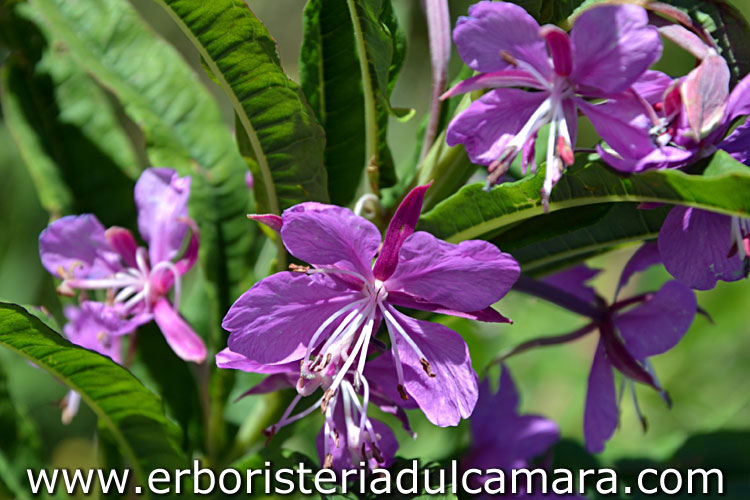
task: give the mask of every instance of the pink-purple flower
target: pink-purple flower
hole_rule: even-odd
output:
[[[79,322],[85,317],[88,321],[107,325],[106,334],[113,335],[128,332],[152,320],[156,321],[168,343],[179,357],[189,361],[202,362],[206,355],[206,348],[201,339],[177,312],[180,293],[181,278],[196,262],[198,250],[197,228],[187,213],[187,203],[190,192],[190,178],[180,178],[173,169],[151,168],[143,172],[135,186],[135,202],[138,209],[138,228],[148,247],[139,246],[130,231],[121,227],[104,228],[95,215],[66,216],[50,224],[39,236],[41,262],[47,270],[62,281],[57,290],[63,295],[73,295],[79,289],[82,315],[77,317]],[[189,239],[183,254],[179,255],[188,235]],[[83,328],[82,333],[89,336],[89,328]],[[169,291],[173,289],[173,300],[169,299]]]
[[[425,232],[414,232],[427,186],[418,187],[408,194],[392,218],[381,246],[381,234],[371,222],[342,207],[305,202],[286,210],[281,217],[263,216],[258,219],[280,230],[280,236],[289,253],[312,266],[292,266],[294,271],[277,273],[257,283],[234,303],[222,324],[230,333],[227,352],[242,356],[266,369],[295,362],[300,372],[297,390],[304,394],[308,385],[324,387],[320,406],[324,414],[343,384],[353,383],[356,390],[360,390],[368,357],[381,342],[375,339],[382,322],[391,344],[381,356],[389,360],[395,375],[383,389],[390,399],[416,404],[435,425],[452,426],[471,414],[477,399],[477,380],[466,344],[459,334],[441,324],[412,318],[396,307],[410,308],[494,322],[509,321],[490,307],[504,296],[519,276],[519,266],[511,257],[485,241],[469,241],[451,245]]]
[[[460,55],[469,67],[481,74],[461,82],[443,97],[479,89],[493,88],[453,120],[449,126],[446,137],[449,145],[464,144],[471,161],[489,166],[488,185],[495,184],[517,155],[522,152],[522,165],[534,167],[533,154],[537,134],[542,126],[549,124],[545,179],[542,190],[544,203],[566,166],[573,162],[573,148],[576,139],[578,110],[587,115],[596,109],[587,99],[607,99],[628,90],[660,55],[662,46],[657,29],[649,25],[646,10],[636,5],[607,5],[590,8],[578,17],[569,35],[558,27],[551,25],[540,26],[524,9],[511,3],[482,1],[470,7],[469,16],[460,18],[454,31],[454,39]]]

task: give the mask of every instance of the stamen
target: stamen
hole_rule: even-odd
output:
[[[397,388],[400,395],[403,400],[409,400],[409,397],[405,389],[404,385],[398,383]]]
[[[136,262],[138,269],[144,275],[148,275],[149,271],[148,262],[148,256],[146,248],[142,247],[138,247],[136,251]]]
[[[160,270],[165,269],[172,273],[174,281],[173,285],[174,289],[173,296],[173,310],[177,312],[179,305],[181,294],[181,277],[175,265],[169,261],[161,261],[151,271],[152,275]]]
[[[339,329],[344,329],[355,315],[359,313],[358,307],[366,302],[368,299],[362,299],[348,304],[337,311],[323,322],[313,335],[309,343],[304,357],[303,362],[309,359],[312,351],[319,337],[322,333],[330,324],[347,311],[351,309],[355,309],[344,319],[331,336],[334,337],[340,333]],[[325,346],[320,353],[324,352]]]
[[[388,305],[383,309],[382,308],[383,313],[386,318],[386,325],[391,322],[418,357],[420,360],[420,364],[424,359],[426,362],[426,357],[400,324],[396,320],[392,312],[392,306]]]
[[[290,263],[288,267],[289,267],[290,271],[295,272],[304,273],[308,273],[310,269],[310,266],[299,265],[292,263]]]
[[[431,370],[431,366],[429,362],[424,358],[420,358],[420,362],[424,370],[427,374],[428,376],[432,378],[436,377],[436,376]]]
[[[364,341],[370,337],[374,326],[374,305],[369,308],[367,315],[367,323],[364,328],[364,334],[360,334],[358,339],[355,345],[352,349],[351,354],[337,374],[328,390],[329,391],[335,391],[338,386],[346,375],[349,369],[355,360],[358,352],[362,356],[366,356],[367,352],[367,346],[363,347]]]

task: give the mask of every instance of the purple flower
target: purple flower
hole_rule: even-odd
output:
[[[588,450],[595,453],[603,451],[605,442],[613,435],[619,420],[619,414],[613,367],[625,377],[625,382],[632,395],[636,410],[640,414],[635,395],[635,381],[650,386],[660,392],[669,405],[668,396],[660,385],[648,358],[664,353],[676,345],[688,330],[697,312],[697,305],[694,293],[678,281],[670,281],[663,285],[658,291],[616,301],[609,307],[598,323],[600,337],[589,376],[584,418],[584,435]],[[659,254],[654,243],[647,243],[635,253],[624,269],[618,287],[618,292],[628,281],[633,274],[659,262]],[[578,290],[582,283],[571,282],[570,286]]]
[[[372,223],[344,208],[316,203],[303,203],[286,210],[282,217],[262,216],[261,220],[280,229],[281,240],[291,254],[313,267],[292,266],[297,272],[281,272],[260,281],[238,299],[224,318],[223,327],[230,332],[228,346],[230,350],[266,367],[302,361],[299,388],[322,377],[330,379],[322,403],[323,412],[353,370],[355,384],[363,375],[367,355],[384,319],[390,341],[389,353],[396,376],[393,385],[384,389],[397,399],[414,401],[437,426],[452,426],[471,414],[477,398],[477,377],[472,367],[467,345],[457,333],[440,324],[414,319],[397,310],[397,306],[495,322],[508,322],[490,306],[502,298],[518,278],[519,266],[511,257],[485,241],[466,241],[457,245],[444,242],[425,232],[414,232],[427,186],[421,186],[409,193],[391,220],[382,247],[380,233]]]
[[[489,166],[488,184],[494,184],[506,170],[518,153],[523,151],[523,168],[531,163],[537,133],[543,125],[550,124],[545,177],[542,194],[546,205],[552,187],[560,177],[565,166],[572,164],[579,110],[588,115],[596,107],[584,100],[588,98],[609,98],[625,91],[660,57],[662,47],[657,29],[649,25],[646,10],[635,5],[605,5],[588,9],[577,18],[570,35],[554,25],[540,26],[524,9],[511,3],[483,1],[471,6],[468,17],[460,18],[454,31],[454,39],[460,55],[469,67],[481,74],[462,82],[448,92],[444,97],[484,88],[493,88],[452,121],[447,132],[448,145],[464,144],[472,162]],[[609,124],[595,122],[597,130]],[[521,87],[533,89],[529,91],[506,87]]]
[[[63,310],[68,321],[63,329],[65,336],[70,342],[108,357],[118,364],[122,364],[123,338],[133,332],[131,328],[125,324],[112,310],[102,303],[87,301],[79,306],[68,306]],[[63,424],[69,424],[77,413],[80,403],[80,395],[71,389],[61,403]]]
[[[610,102],[597,107],[597,113],[589,116],[593,122],[600,120],[612,125],[602,136],[612,150],[598,146],[599,153],[606,162],[620,171],[635,172],[657,168],[680,168],[711,155],[720,148],[745,165],[750,165],[750,123],[743,124],[725,138],[726,132],[735,120],[750,112],[750,76],[745,78],[729,93],[729,72],[725,60],[707,49],[709,55],[688,76],[676,81],[658,72],[649,72],[633,89],[633,93],[621,96],[617,106]],[[675,207],[668,216],[659,234],[658,245],[665,267],[676,279],[693,288],[703,290],[713,288],[718,280],[733,281],[746,277],[750,271],[750,219],[724,215],[686,207]]]
[[[61,294],[73,295],[75,290],[81,290],[82,309],[90,320],[108,325],[108,332],[128,332],[152,320],[156,321],[172,349],[182,358],[189,361],[202,362],[207,354],[201,339],[177,313],[180,292],[181,276],[195,264],[198,251],[198,239],[196,226],[187,215],[187,202],[190,192],[190,178],[179,178],[174,170],[163,168],[151,168],[143,172],[135,187],[135,200],[138,211],[138,228],[148,247],[139,247],[129,230],[117,227],[105,229],[94,215],[68,216],[51,223],[40,235],[40,257],[45,268],[55,276],[63,280],[58,290]],[[104,301],[90,301],[86,291],[105,291]],[[183,256],[177,258],[189,229],[193,231]],[[174,288],[174,302],[170,302],[167,295]]]
[[[371,403],[376,405],[383,411],[394,414],[401,419],[408,432],[408,421],[402,408],[390,399],[382,387],[394,384],[391,361],[383,356],[367,362],[364,373],[360,375],[351,370],[342,380],[338,391],[326,402],[323,392],[311,406],[295,414],[294,410],[303,397],[313,395],[319,387],[325,391],[332,381],[330,377],[319,375],[314,379],[300,379],[299,363],[276,365],[261,365],[233,352],[227,348],[216,356],[217,367],[269,374],[261,383],[247,391],[243,396],[262,394],[297,386],[298,392],[278,422],[264,431],[269,439],[282,428],[307,416],[319,409],[323,409],[325,420],[316,442],[321,464],[336,471],[360,467],[361,462],[371,469],[390,466],[398,448],[398,442],[390,429],[383,423],[368,416],[368,408]]]
[[[492,394],[488,378],[484,380],[479,390],[479,399],[475,410],[470,420],[471,425],[472,445],[461,464],[463,469],[475,468],[480,470],[502,469],[508,478],[513,469],[526,469],[535,467],[533,460],[545,455],[559,439],[560,434],[557,423],[541,416],[519,413],[519,396],[513,379],[507,366],[503,365],[498,391]],[[577,496],[548,494],[542,494],[540,490],[542,485],[539,483],[534,485],[531,494],[521,490],[514,495],[509,490],[503,495],[486,496],[490,498],[581,498]],[[478,488],[488,480],[489,476],[478,477],[473,475],[474,482],[473,487]]]

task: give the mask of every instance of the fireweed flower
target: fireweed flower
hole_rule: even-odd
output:
[[[174,170],[163,168],[153,168],[145,170],[135,185],[135,202],[138,209],[138,228],[148,247],[139,247],[129,230],[115,226],[106,230],[94,215],[66,216],[50,224],[40,235],[40,256],[45,269],[63,281],[58,288],[60,294],[73,295],[75,290],[81,290],[81,303],[89,302],[88,291],[103,290],[106,300],[87,306],[90,313],[99,316],[99,320],[111,325],[111,331],[131,331],[153,319],[158,324],[168,343],[178,356],[188,361],[203,362],[207,353],[201,339],[180,316],[177,311],[180,293],[181,276],[195,264],[198,251],[198,238],[195,224],[187,217],[187,202],[190,192],[190,178],[179,178]],[[190,227],[192,233],[183,256],[177,259]],[[174,289],[174,301],[170,302],[168,296],[170,289]]]
[[[100,303],[88,301],[78,306],[67,306],[64,310],[64,314],[68,321],[63,328],[63,333],[70,342],[108,357],[118,364],[122,363],[123,338],[132,333],[132,329],[117,316],[112,309]],[[61,403],[62,411],[62,423],[69,424],[78,411],[80,403],[80,395],[71,389]]]
[[[526,469],[534,467],[533,460],[543,456],[559,439],[559,429],[555,422],[540,416],[519,413],[519,395],[512,377],[507,367],[503,365],[498,391],[493,395],[488,379],[484,380],[479,389],[479,400],[470,420],[472,440],[472,444],[461,465],[464,470],[475,468],[480,470],[499,469],[505,473],[505,494],[493,495],[487,498],[562,498],[555,494],[542,495],[539,490],[540,484],[529,493],[521,490],[512,495],[509,479],[512,469]],[[484,476],[473,476],[475,488],[479,488],[491,478],[488,474]]]
[[[645,428],[645,420],[641,415],[636,397],[635,381],[658,390],[669,406],[669,398],[659,382],[648,358],[667,352],[679,342],[690,327],[697,311],[697,304],[694,292],[678,281],[668,281],[656,292],[618,300],[608,307],[597,325],[600,335],[589,376],[584,415],[584,436],[588,450],[593,453],[602,452],[607,441],[613,434],[620,420],[613,367],[624,376],[620,390],[628,389],[632,396],[636,410]],[[645,244],[635,253],[624,269],[618,287],[618,291],[625,286],[633,274],[660,262],[659,254],[654,243]],[[568,284],[574,290],[581,290],[585,286],[574,280]]]
[[[396,415],[403,423],[406,430],[411,432],[403,408],[390,399],[382,387],[395,384],[391,360],[381,356],[375,360],[367,362],[363,376],[351,371],[342,379],[339,389],[329,400],[324,412],[325,420],[316,442],[321,465],[337,471],[359,467],[362,462],[371,469],[390,466],[398,448],[398,443],[392,431],[383,423],[368,416],[368,406],[375,403],[382,411]],[[304,410],[293,413],[303,397],[314,395],[320,388],[324,393],[333,381],[331,376],[320,375],[301,384],[299,363],[276,365],[260,365],[226,348],[216,356],[217,366],[227,369],[236,369],[249,372],[269,374],[263,381],[243,394],[242,397],[296,387],[299,391],[283,414],[279,421],[264,431],[269,439],[282,428],[311,414],[323,406],[324,395],[319,395],[314,403]]]
[[[488,186],[495,184],[521,150],[523,167],[533,163],[536,135],[542,126],[549,124],[545,179],[542,190],[543,201],[547,203],[551,189],[560,177],[565,166],[573,163],[573,148],[576,138],[578,110],[588,115],[594,106],[585,99],[609,98],[627,90],[660,56],[662,47],[658,31],[649,25],[646,10],[635,5],[607,5],[590,8],[578,17],[569,35],[558,27],[551,25],[540,26],[523,8],[512,3],[483,1],[471,6],[468,17],[460,18],[454,31],[454,39],[460,55],[469,67],[481,74],[462,82],[445,94],[443,98],[478,89],[493,88],[450,122],[446,138],[450,146],[463,143],[472,162],[489,166]],[[522,87],[531,91],[506,87]]]
[[[413,400],[435,425],[450,426],[471,415],[477,396],[477,377],[472,368],[467,345],[458,333],[440,324],[414,319],[397,310],[397,306],[495,322],[509,321],[489,306],[502,298],[519,276],[519,266],[511,257],[485,241],[466,241],[457,245],[444,242],[425,232],[414,232],[427,186],[421,186],[409,193],[389,224],[382,247],[380,233],[372,223],[345,208],[317,203],[303,203],[287,209],[282,216],[257,216],[259,220],[280,230],[281,239],[290,253],[312,267],[293,266],[296,272],[281,272],[260,281],[238,299],[224,318],[223,327],[230,332],[228,348],[258,364],[272,366],[295,362],[301,365],[298,391],[322,377],[331,377],[320,405],[324,413],[343,382],[351,377],[358,390],[371,344],[379,344],[375,339],[381,320],[385,322],[390,342],[389,353],[396,376],[391,390],[400,401]]]
[[[612,125],[603,136],[609,148],[598,146],[599,153],[608,164],[623,172],[635,172],[657,168],[680,168],[706,157],[721,149],[740,162],[750,166],[750,123],[743,124],[726,137],[726,132],[734,121],[750,113],[750,77],[746,77],[729,93],[729,71],[725,61],[717,55],[709,55],[687,77],[674,81],[660,73],[652,72],[634,87],[633,95],[622,95],[617,106],[607,103],[597,107],[597,114],[590,116],[593,122],[600,120]],[[665,221],[659,235],[658,244],[665,267],[676,279],[693,288],[703,290],[713,288],[718,280],[733,281],[746,277],[750,271],[750,219],[714,213],[687,207],[674,207]]]

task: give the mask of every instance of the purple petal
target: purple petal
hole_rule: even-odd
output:
[[[731,155],[736,160],[746,165],[750,166],[750,121],[747,121],[736,129],[718,146]]]
[[[553,25],[545,25],[540,30],[540,34],[544,37],[552,59],[555,72],[561,76],[567,76],[571,74],[573,62],[572,60],[571,43],[570,38],[566,32],[558,27]]]
[[[420,231],[410,236],[402,246],[396,271],[386,283],[387,290],[402,291],[429,302],[460,311],[471,312],[486,308],[498,301],[508,292],[520,275],[520,267],[512,257],[488,242],[476,240],[465,241],[458,244],[451,244],[438,239],[428,233]]]
[[[669,24],[658,28],[661,35],[670,40],[693,55],[699,60],[705,59],[711,52],[710,47],[695,34],[684,27],[676,24]]]
[[[729,257],[732,245],[731,217],[724,215],[692,208],[678,206],[671,210],[661,228],[658,239],[658,247],[665,266],[671,275],[689,287],[700,290],[712,289],[718,280],[735,281],[743,277],[743,263],[738,254]]]
[[[390,350],[371,360],[368,360],[365,366],[365,376],[370,384],[371,392],[379,392],[383,398],[387,399],[401,407],[409,409],[415,409],[419,407],[413,398],[404,400],[398,390],[398,380],[394,366],[395,361]]]
[[[50,224],[39,236],[40,257],[43,265],[50,273],[59,278],[63,278],[73,276],[80,279],[91,278],[100,278],[109,276],[122,269],[118,253],[112,250],[107,243],[105,236],[105,229],[94,215],[85,214],[78,216],[65,216]]]
[[[730,94],[728,99],[727,110],[727,120],[731,121],[740,116],[750,115],[750,75],[746,75],[734,88]]]
[[[649,134],[643,105],[638,99],[623,94],[621,98],[597,105],[593,105],[581,99],[576,100],[577,104],[592,124],[604,141],[622,157],[628,159],[640,159],[653,151],[655,147]]]
[[[727,99],[729,94],[729,87],[730,73],[726,62],[721,56],[713,55],[703,60],[700,65],[689,73],[680,86],[680,92],[687,119],[693,139],[699,140],[719,126],[725,117]]]
[[[676,281],[670,281],[665,284],[652,298],[626,312],[614,316],[613,322],[623,338],[628,350],[635,358],[640,359],[664,353],[674,347],[680,341],[691,325],[697,310],[697,304],[694,292],[684,285]]]
[[[182,247],[188,227],[183,220],[188,217],[187,207],[191,181],[189,177],[180,178],[173,169],[165,168],[149,168],[142,173],[135,187],[135,200],[138,211],[138,227],[142,237],[149,245],[150,265],[154,266],[159,262],[173,259]]]
[[[207,353],[205,345],[203,341],[173,308],[171,304],[164,298],[157,301],[153,307],[153,311],[154,319],[162,332],[168,344],[177,355],[184,360],[198,363],[202,363],[205,359]]]
[[[547,92],[528,92],[516,89],[496,89],[485,94],[457,116],[449,125],[446,136],[447,145],[463,144],[472,162],[483,165],[488,165],[499,157],[507,144],[521,129],[547,97]]]
[[[275,214],[249,214],[247,218],[254,220],[263,224],[274,231],[280,233],[282,226],[283,222],[281,217]]]
[[[381,242],[380,234],[375,225],[345,208],[317,203],[302,203],[285,210],[282,217],[283,221],[281,232],[283,242],[290,253],[299,259],[314,265],[332,266],[358,272],[368,279],[372,279],[371,262],[375,255]]]
[[[592,453],[601,453],[607,440],[612,436],[617,426],[619,418],[613,372],[610,364],[607,360],[602,341],[598,345],[589,376],[584,415],[584,437],[588,451]]]
[[[440,305],[426,301],[408,293],[400,291],[390,291],[388,297],[388,302],[395,305],[408,308],[427,311],[486,322],[497,323],[512,323],[512,321],[490,307],[481,310],[468,312],[460,311],[444,307]]]
[[[480,74],[462,81],[441,96],[441,99],[446,99],[461,94],[477,90],[488,88],[513,87],[528,87],[542,90],[544,88],[537,79],[524,70],[518,69],[508,69],[493,72]]]
[[[185,221],[191,231],[190,239],[184,253],[175,264],[179,274],[184,274],[193,267],[198,258],[200,242],[199,241],[199,231],[196,223],[191,218],[186,218]],[[169,275],[173,277],[172,273],[168,273]],[[170,282],[168,286],[172,286]]]
[[[74,306],[67,306],[64,310],[65,316],[68,320],[63,329],[65,335],[72,343],[91,350],[108,357],[118,364],[122,364],[122,344],[123,336],[132,332],[132,328],[128,329],[128,324],[120,319],[116,312],[104,304],[91,302],[84,302],[80,307]]]
[[[408,393],[416,402],[431,422],[441,427],[457,425],[461,418],[467,418],[471,415],[478,397],[477,377],[472,367],[468,347],[460,335],[443,325],[414,319],[390,309],[396,320],[422,352],[429,364],[432,376],[428,375],[419,357],[400,333],[395,335],[399,356],[404,369],[405,387]]]
[[[524,9],[511,3],[483,1],[469,7],[469,17],[459,17],[454,30],[453,37],[460,56],[472,70],[483,72],[490,72],[510,68],[511,64],[500,56],[503,52],[520,61],[530,64],[544,77],[550,77],[552,73],[544,40],[539,34],[540,26]]]
[[[110,248],[117,252],[128,267],[137,268],[136,256],[137,244],[131,232],[125,228],[117,227],[110,227],[105,232],[105,239]]]
[[[622,288],[627,285],[632,275],[637,272],[641,272],[649,268],[654,265],[661,263],[661,257],[656,243],[650,242],[644,244],[634,253],[626,264],[622,272],[615,295],[616,297]]]
[[[265,365],[249,359],[243,355],[235,352],[228,348],[226,348],[215,355],[216,366],[223,369],[234,369],[252,373],[278,374],[283,373],[291,373],[295,371],[299,372],[299,363],[295,362],[286,364],[272,365]]]
[[[652,106],[656,104],[664,101],[665,93],[668,88],[673,84],[673,80],[667,75],[661,72],[652,70],[646,70],[637,81],[632,84],[632,90],[639,94],[642,98]]]
[[[233,351],[261,364],[282,364],[302,358],[309,343],[316,330],[329,318],[342,308],[361,296],[358,290],[352,291],[327,276],[319,275],[310,276],[291,272],[282,272],[268,277],[257,283],[234,303],[223,320],[222,327],[229,332],[228,347]],[[324,333],[332,331],[338,323],[334,321]],[[321,335],[319,340],[325,339],[325,335]]]
[[[579,84],[582,91],[612,93],[624,91],[661,56],[662,46],[658,31],[655,27],[649,25],[647,12],[643,8],[633,5],[602,5],[585,10],[576,20],[570,34],[573,50],[573,71],[569,79]]]
[[[420,215],[426,190],[431,186],[431,182],[426,185],[416,187],[410,191],[401,203],[389,223],[380,254],[373,268],[373,274],[375,278],[385,282],[394,272],[398,263],[399,252],[406,239],[413,234]]]
[[[582,264],[550,275],[543,278],[543,281],[577,297],[590,304],[596,302],[596,293],[595,289],[586,283],[597,275],[602,271],[599,269],[594,269],[590,268],[584,264]]]

